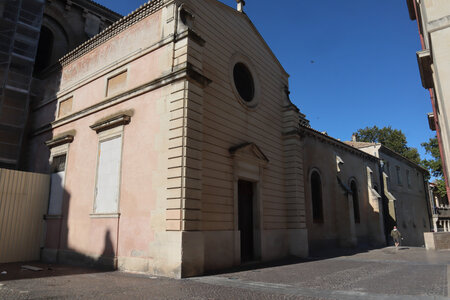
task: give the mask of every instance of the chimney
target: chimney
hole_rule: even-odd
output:
[[[242,12],[243,12],[243,9],[245,5],[245,0],[236,0],[237,4],[237,11]]]
[[[352,142],[356,142],[357,140],[356,141],[357,137],[356,134],[353,134],[352,137]]]

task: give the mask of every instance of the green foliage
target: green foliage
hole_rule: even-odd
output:
[[[423,166],[427,168],[433,176],[438,178],[433,182],[436,183],[436,188],[435,193],[442,197],[446,197],[446,189],[445,182],[443,178],[443,172],[442,165],[437,137],[433,137],[435,138],[430,138],[428,142],[421,143],[421,146],[424,147],[425,151],[434,158],[429,160],[425,159],[422,162]]]
[[[442,168],[442,164],[440,156],[439,147],[437,137],[429,138],[429,142],[425,142],[420,145],[425,148],[426,153],[430,154],[430,155],[434,158],[429,160],[425,159],[422,162],[425,167],[430,170],[431,174],[435,177],[442,178],[443,176]]]
[[[437,179],[439,180],[435,180],[434,184],[435,183],[437,184],[435,192],[437,194],[441,197],[445,198],[447,196],[445,182],[443,179]]]
[[[421,165],[421,159],[417,149],[412,147],[407,147],[407,141],[406,137],[402,131],[397,129],[392,129],[391,126],[380,128],[375,126],[371,127],[367,127],[363,129],[358,129],[355,133],[357,141],[364,142],[380,143],[392,150],[416,163]]]

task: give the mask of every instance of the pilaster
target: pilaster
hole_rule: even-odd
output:
[[[303,156],[303,143],[298,130],[300,122],[300,114],[297,108],[290,103],[285,107],[283,121],[283,138],[284,160],[284,168],[285,172],[284,177],[285,187],[284,185],[287,214],[287,228],[289,232],[290,255],[307,256],[308,252],[308,243],[306,225],[305,198],[304,183]]]

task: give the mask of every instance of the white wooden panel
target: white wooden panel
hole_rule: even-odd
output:
[[[51,176],[51,185],[49,205],[48,214],[51,215],[61,215],[62,211],[62,204],[64,192],[64,187],[65,171],[62,171],[57,173],[53,173]]]
[[[117,213],[118,208],[120,177],[120,169],[122,141],[122,137],[118,137],[113,139],[101,142],[99,149],[99,157],[97,177],[96,195],[94,211],[96,213]]]

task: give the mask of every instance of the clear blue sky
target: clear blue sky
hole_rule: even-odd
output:
[[[291,99],[310,120],[312,127],[320,131],[327,131],[329,135],[342,140],[348,140],[357,129],[375,125],[381,127],[389,125],[404,132],[410,146],[417,148],[423,158],[424,151],[420,144],[435,135],[429,130],[426,114],[432,110],[428,93],[421,85],[415,52],[421,49],[416,22],[410,21],[405,0],[343,0],[286,0],[282,1],[264,0],[247,0],[246,12],[289,74],[290,78]],[[96,0],[100,3],[122,14],[127,14],[148,1],[138,0]],[[236,7],[236,0],[221,0],[226,4]]]

